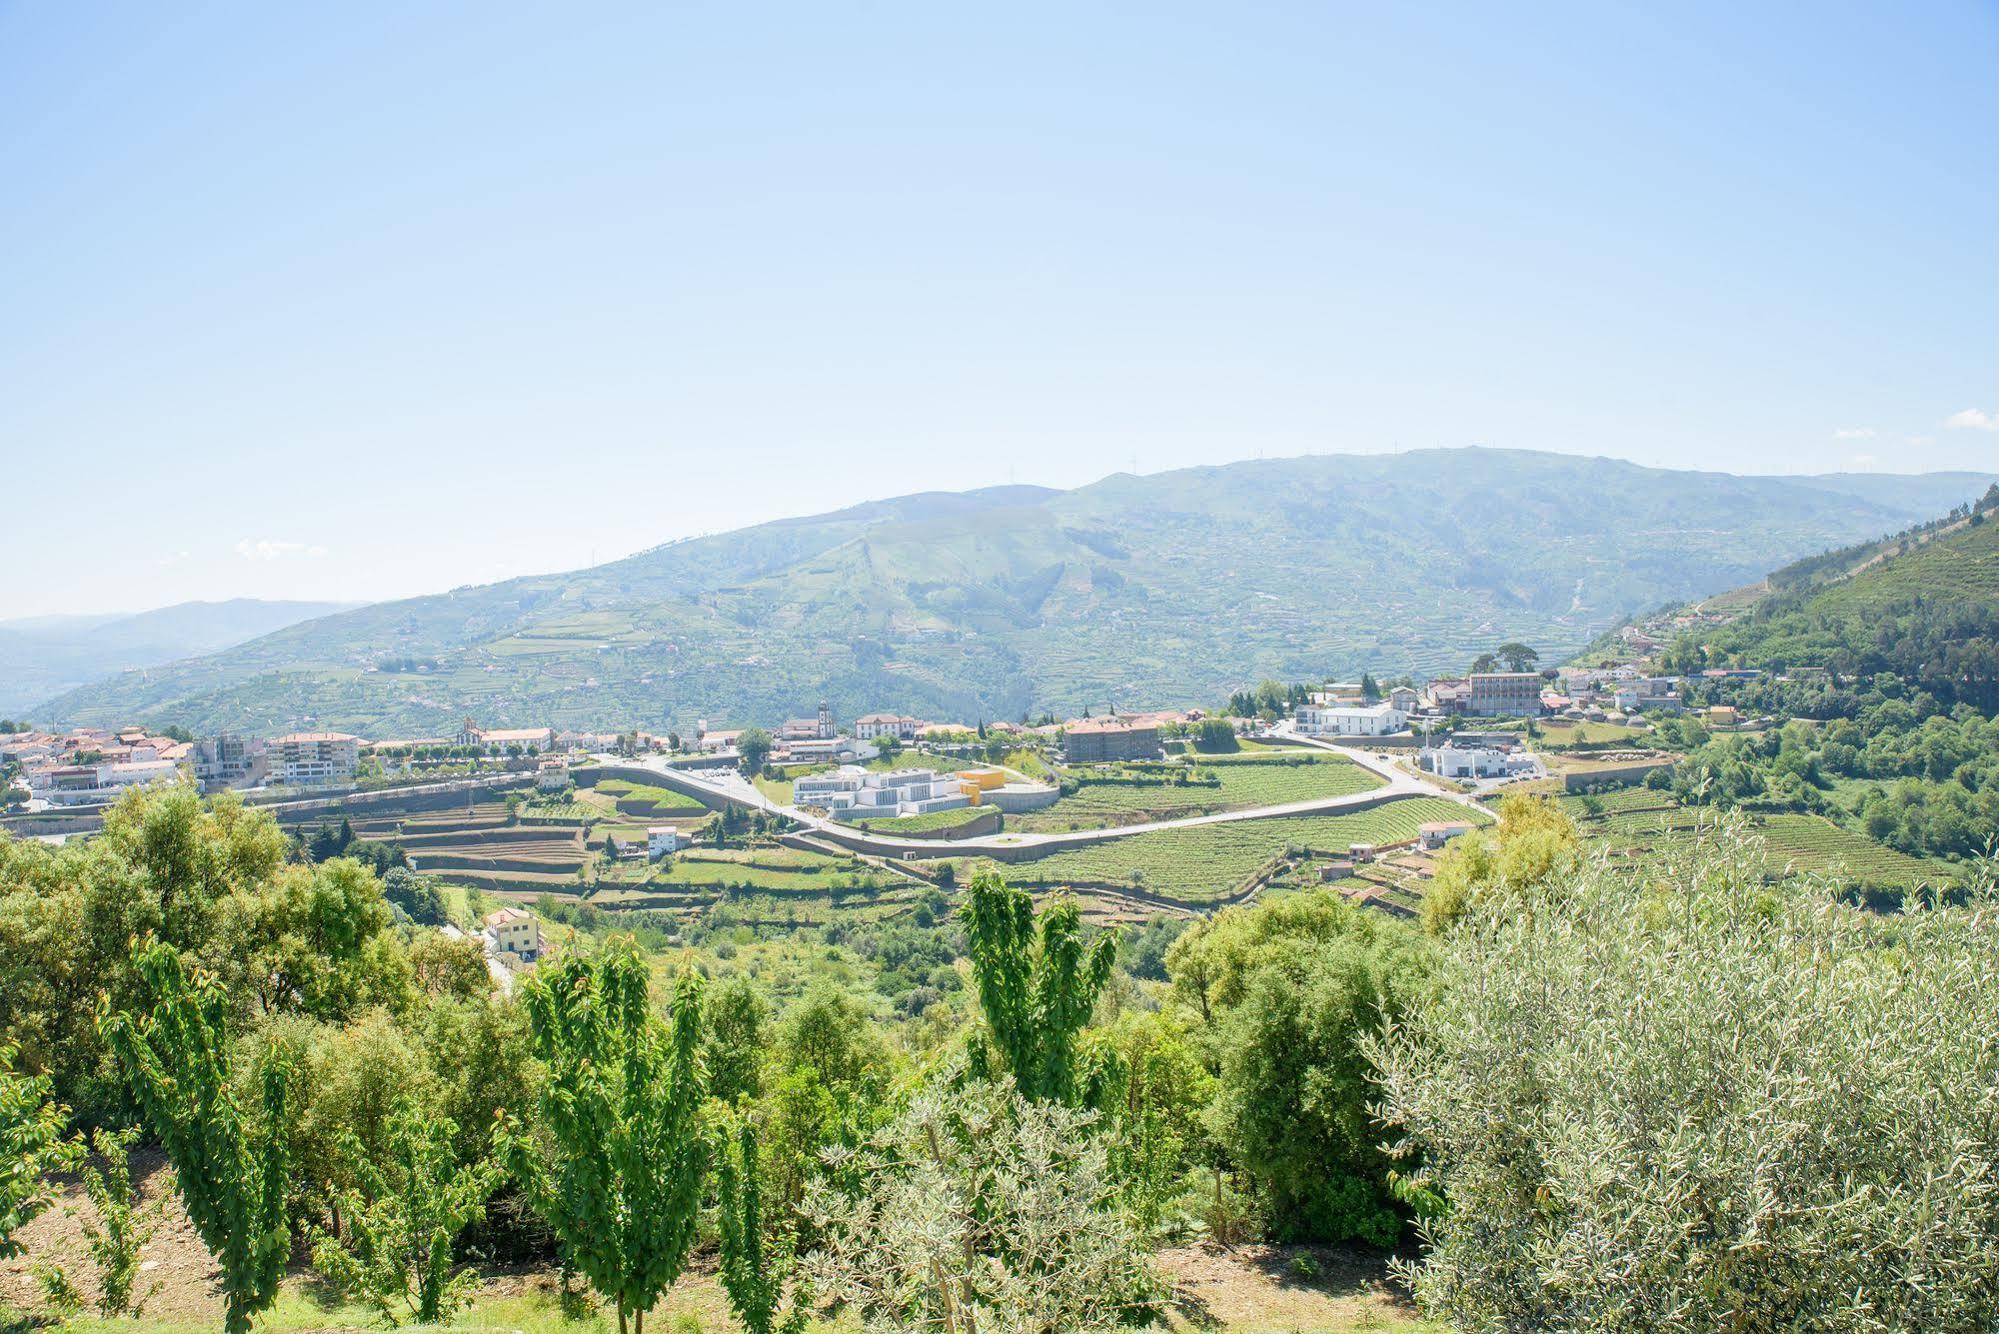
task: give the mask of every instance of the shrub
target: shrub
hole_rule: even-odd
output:
[[[1760,887],[1762,851],[1737,828],[1639,879],[1597,860],[1471,905],[1447,940],[1439,1001],[1369,1048],[1381,1067],[1386,1109],[1424,1157],[1415,1185],[1440,1193],[1449,1207],[1421,1224],[1431,1250],[1409,1274],[1428,1311],[1460,1328],[1962,1329],[1987,1327],[1999,1301],[1999,1020],[1999,909],[1987,888],[1971,905],[1879,918],[1839,902],[1836,885],[1811,885],[1778,896]]]
[[[804,1210],[823,1241],[803,1262],[804,1275],[822,1301],[848,1309],[875,1330],[977,1329],[987,1331],[1099,1330],[1143,1322],[1154,1316],[1162,1294],[1130,1225],[1106,1203],[1114,1193],[1093,1113],[1022,1098],[1009,1083],[972,1082],[957,1092],[935,1087],[920,1094],[904,1114],[857,1149],[826,1152],[832,1181],[812,1185]]]

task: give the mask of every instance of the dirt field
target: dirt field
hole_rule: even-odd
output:
[[[1391,1283],[1381,1260],[1327,1248],[1188,1246],[1161,1251],[1156,1260],[1174,1292],[1168,1327],[1182,1331],[1239,1331],[1243,1334],[1426,1330]],[[86,1310],[61,1327],[48,1309],[34,1271],[38,1264],[58,1262],[90,1303],[97,1295],[94,1276],[81,1231],[92,1210],[79,1188],[68,1190],[61,1203],[17,1234],[25,1254],[0,1262],[0,1334],[42,1329],[193,1334],[219,1329],[223,1305],[215,1284],[219,1272],[172,1195],[172,1174],[157,1155],[138,1155],[133,1162],[133,1179],[147,1205],[159,1207],[138,1290],[145,1295],[142,1316],[105,1321]],[[566,1316],[555,1276],[546,1271],[490,1273],[482,1277],[474,1303],[449,1324],[452,1330],[508,1332],[512,1334],[592,1334],[616,1328],[615,1318],[574,1308]],[[257,1323],[260,1330],[293,1332],[353,1330],[382,1327],[371,1311],[330,1300],[303,1270],[287,1280],[278,1305]],[[712,1270],[698,1264],[675,1287],[647,1323],[664,1334],[725,1331],[736,1328]]]

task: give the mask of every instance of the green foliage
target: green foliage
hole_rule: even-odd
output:
[[[17,1052],[12,1045],[0,1045],[0,1258],[10,1258],[20,1251],[12,1236],[21,1227],[44,1211],[52,1201],[47,1176],[75,1164],[80,1152],[77,1146],[60,1138],[67,1119],[66,1111],[48,1100],[50,1081],[46,1076],[17,1074],[13,1068]]]
[[[428,1325],[446,1319],[461,1304],[473,1278],[469,1272],[454,1272],[453,1245],[458,1234],[482,1214],[486,1202],[501,1181],[503,1169],[492,1159],[459,1165],[454,1155],[458,1126],[405,1100],[389,1119],[386,1153],[377,1156],[350,1134],[345,1143],[350,1169],[360,1185],[339,1195],[337,1212],[345,1235],[320,1230],[313,1251],[314,1266],[338,1289],[365,1296],[392,1326],[407,1319]]]
[[[1455,840],[1436,860],[1434,875],[1425,892],[1421,911],[1424,928],[1434,934],[1447,931],[1480,896],[1502,896],[1514,889],[1537,883],[1576,858],[1581,842],[1575,824],[1557,803],[1525,794],[1512,794],[1500,801],[1498,825],[1493,830],[1476,831]]]
[[[702,1050],[710,1096],[726,1104],[733,1104],[740,1098],[755,1098],[761,1090],[761,1060],[769,1041],[769,1006],[752,980],[738,973],[713,986],[704,1004],[706,1022]]]
[[[985,1022],[985,1034],[972,1045],[974,1071],[984,1077],[989,1050],[1026,1098],[1074,1104],[1086,1094],[1076,1041],[1115,965],[1116,934],[1106,932],[1085,945],[1079,911],[1073,899],[1061,897],[1039,916],[1038,931],[1032,898],[1026,891],[1012,888],[994,873],[980,873],[967,888],[961,908],[973,971]]]
[[[720,1245],[720,1276],[732,1309],[749,1334],[773,1334],[792,1267],[790,1239],[782,1233],[767,1233],[762,1204],[756,1131],[750,1119],[742,1118],[737,1126],[736,1145],[721,1144],[716,1151]],[[803,1309],[795,1309],[789,1326],[801,1330],[806,1324]]]
[[[973,1082],[954,1092],[934,1087],[919,1092],[905,1112],[858,1148],[828,1151],[830,1179],[813,1187],[805,1213],[822,1240],[801,1262],[813,1291],[847,1308],[872,1330],[1096,1331],[1153,1321],[1164,1294],[1129,1223],[1109,1203],[1115,1191],[1095,1114],[1021,1096],[1006,1083]]]
[[[286,1212],[289,1056],[274,1044],[261,1060],[261,1114],[254,1118],[245,1112],[229,1082],[228,999],[216,979],[202,972],[189,978],[176,951],[157,939],[138,946],[133,957],[151,1005],[141,1016],[105,1008],[100,1021],[103,1034],[148,1122],[175,1168],[178,1189],[199,1235],[221,1265],[229,1334],[248,1331],[253,1315],[274,1300],[290,1246]]]
[[[760,728],[749,728],[743,730],[736,743],[741,768],[744,773],[753,775],[761,773],[767,763],[773,747],[773,742],[769,733]]]
[[[1437,1001],[1373,1044],[1388,1113],[1422,1155],[1418,1180],[1449,1204],[1421,1225],[1430,1247],[1412,1275],[1418,1297],[1434,1317],[1468,1329],[1599,1328],[1930,1330],[1984,1328],[1999,1301],[1999,1226],[1990,1185],[1999,1160],[1999,919],[1988,889],[1966,907],[1877,916],[1842,904],[1831,886],[1763,890],[1758,849],[1728,837],[1635,876],[1589,861],[1503,900],[1480,900],[1444,944]]]
[[[1177,997],[1203,1019],[1201,1034],[1220,1077],[1208,1124],[1230,1158],[1254,1179],[1268,1229],[1283,1238],[1393,1245],[1400,1234],[1403,1213],[1391,1188],[1392,1162],[1381,1152],[1382,1130],[1370,1110],[1375,1094],[1362,1044],[1400,1020],[1424,995],[1427,957],[1420,936],[1402,923],[1355,907],[1329,891],[1273,896],[1250,907],[1228,909],[1182,935],[1167,955]]]
[[[705,1144],[696,1122],[705,1084],[699,1061],[701,1017],[699,976],[685,972],[676,987],[670,1025],[651,1013],[646,964],[629,938],[615,942],[593,959],[567,958],[527,980],[523,996],[536,1051],[549,1068],[539,1107],[547,1143],[539,1146],[510,1121],[503,1136],[505,1152],[537,1211],[557,1235],[566,1258],[619,1313],[620,1330],[643,1330],[644,1316],[679,1275],[695,1233],[706,1161]]]
[[[99,1292],[98,1311],[106,1317],[140,1313],[147,1295],[135,1293],[141,1262],[141,1250],[153,1234],[153,1227],[144,1221],[130,1181],[129,1150],[138,1133],[133,1129],[115,1131],[99,1128],[92,1132],[91,1144],[104,1167],[86,1163],[82,1171],[82,1181],[97,1218],[83,1225],[84,1242],[97,1270]]]

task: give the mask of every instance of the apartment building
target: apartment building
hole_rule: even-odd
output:
[[[301,732],[275,738],[266,743],[265,754],[269,781],[278,784],[309,787],[351,782],[358,764],[359,742],[353,735],[335,732]]]

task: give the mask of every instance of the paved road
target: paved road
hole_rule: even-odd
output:
[[[1278,733],[1285,741],[1340,753],[1383,780],[1383,785],[1365,792],[1096,830],[988,835],[948,840],[910,840],[869,833],[865,828],[834,822],[796,807],[776,804],[735,771],[674,769],[658,756],[632,761],[603,757],[609,763],[648,769],[690,781],[717,796],[783,816],[810,831],[835,838],[845,845],[887,856],[927,855],[996,849],[1056,851],[1065,846],[1085,846],[1146,833],[1266,818],[1332,813],[1370,806],[1401,797],[1430,796],[1449,799],[1485,813],[1470,799],[1396,765],[1391,757],[1340,747],[1289,732]]]

